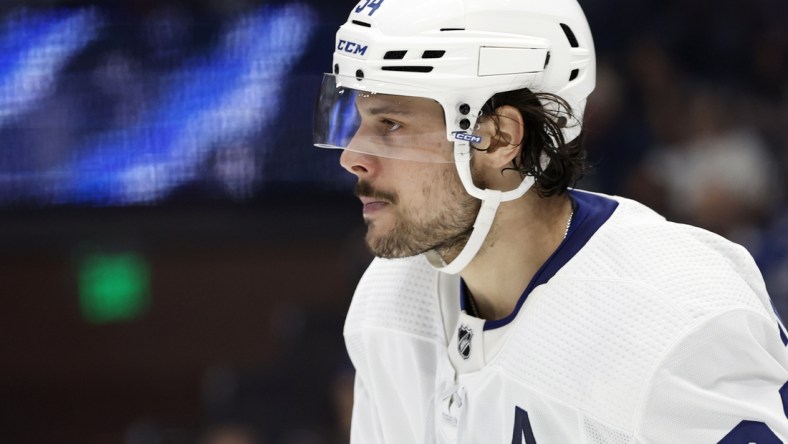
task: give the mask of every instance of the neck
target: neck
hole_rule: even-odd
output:
[[[571,202],[567,195],[540,198],[532,191],[519,199],[501,204],[490,232],[481,250],[473,260],[461,273],[469,291],[482,318],[491,320],[500,319],[510,314],[514,309],[522,293],[536,273],[562,242],[566,231],[568,219],[572,213]]]

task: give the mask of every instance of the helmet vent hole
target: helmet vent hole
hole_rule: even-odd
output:
[[[424,59],[437,59],[443,57],[446,51],[442,50],[427,50],[423,52],[422,57]]]
[[[579,45],[575,35],[569,26],[565,24],[561,23],[560,25],[566,36],[569,42],[571,47],[575,48],[579,47]]]
[[[404,58],[407,52],[407,50],[401,50],[399,51],[390,51],[386,52],[383,58],[387,60],[399,60]]]
[[[356,79],[360,81],[361,80],[364,78],[364,72],[361,70],[357,70],[356,73]]]
[[[569,82],[577,78],[579,73],[579,70],[577,69],[573,69],[570,74]]]
[[[441,32],[450,31],[463,31],[466,29],[464,28],[441,28],[440,30]]]
[[[336,64],[334,66],[334,74],[337,75],[339,74],[340,70],[339,66],[340,65]]]
[[[427,73],[432,72],[433,68],[432,66],[383,66],[381,69],[385,71],[413,72],[423,73]]]
[[[352,20],[352,23],[356,25],[364,27],[371,28],[371,24],[364,22],[356,20]]]

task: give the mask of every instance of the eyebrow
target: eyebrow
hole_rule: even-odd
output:
[[[402,115],[407,116],[412,114],[410,111],[397,108],[394,108],[390,106],[382,106],[378,107],[374,107],[365,111],[371,115],[385,114],[389,114]]]

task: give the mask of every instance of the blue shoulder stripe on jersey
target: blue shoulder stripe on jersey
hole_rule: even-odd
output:
[[[743,420],[732,430],[720,440],[717,444],[739,444],[746,443],[769,444],[784,444],[764,422],[747,420]]]
[[[576,190],[570,190],[569,194],[574,208],[574,214],[568,234],[564,240],[537,272],[520,297],[513,312],[501,320],[485,321],[484,330],[489,330],[505,326],[514,319],[532,290],[538,286],[548,281],[570,260],[579,252],[596,232],[610,217],[618,206],[617,201],[601,196]],[[461,281],[460,292],[460,299],[461,307],[465,309],[466,291],[465,283]]]

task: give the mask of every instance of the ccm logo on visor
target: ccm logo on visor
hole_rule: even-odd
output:
[[[467,141],[471,143],[481,143],[482,139],[481,137],[476,135],[459,132],[458,132],[456,133],[455,134],[455,139],[458,140]]]
[[[346,52],[353,55],[364,56],[369,46],[364,45],[354,42],[340,39],[337,46],[337,50]]]

